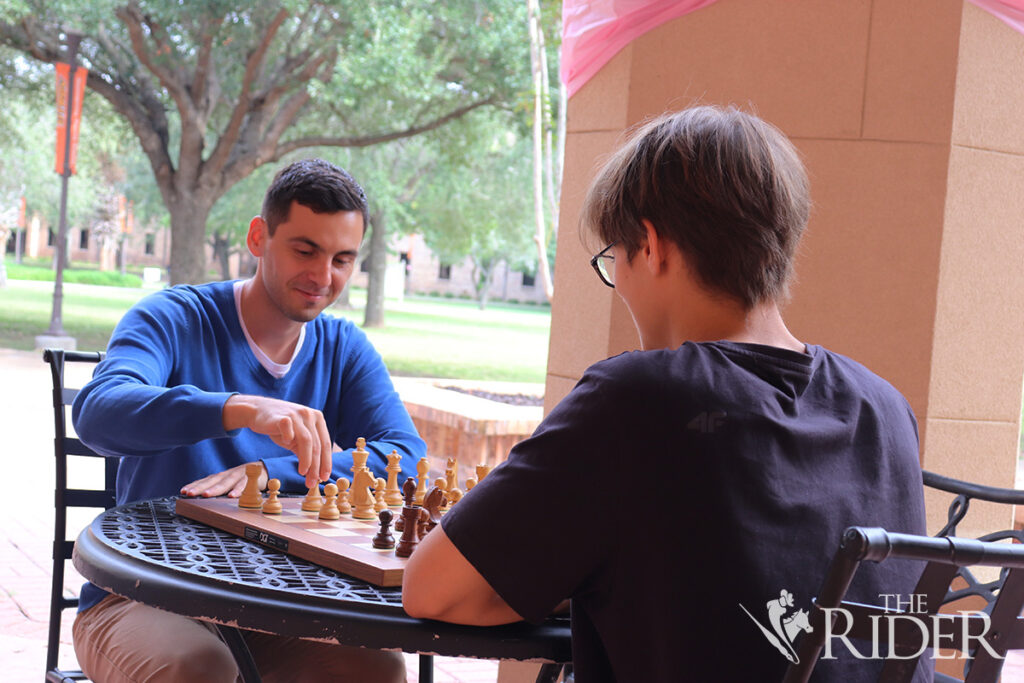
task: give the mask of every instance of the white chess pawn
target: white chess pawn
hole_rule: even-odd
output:
[[[325,484],[325,492],[327,499],[325,503],[321,506],[319,513],[319,519],[326,520],[339,520],[340,514],[337,508],[337,486],[332,483]]]

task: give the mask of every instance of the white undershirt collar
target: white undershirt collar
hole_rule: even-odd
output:
[[[240,280],[233,283],[233,292],[239,323],[250,348],[258,361],[274,378],[280,379],[289,371],[303,344],[306,331],[304,323],[300,329],[300,333],[292,356],[287,363],[281,364],[274,361],[254,342],[247,328],[242,315],[241,302],[242,288],[245,282]]]

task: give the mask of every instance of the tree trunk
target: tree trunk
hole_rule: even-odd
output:
[[[197,193],[183,200],[168,204],[171,226],[171,248],[169,270],[170,284],[200,284],[208,280],[206,273],[205,234],[207,218],[213,202],[205,203]]]
[[[538,17],[537,28],[540,68],[541,72],[541,89],[543,100],[544,154],[544,163],[545,185],[552,225],[552,234],[557,239],[559,216],[559,203],[558,196],[560,188],[559,177],[555,174],[553,155],[554,156],[550,94],[550,86],[548,74],[548,63],[543,28]]]
[[[533,76],[534,100],[533,127],[533,180],[535,227],[533,239],[537,250],[538,260],[538,273],[545,296],[550,303],[553,299],[553,288],[547,256],[547,246],[546,223],[544,213],[543,152],[543,121],[544,103],[542,62],[540,53],[542,41],[538,0],[527,0],[529,20],[531,65]]]
[[[211,238],[214,260],[219,266],[221,273],[221,279],[226,280],[231,279],[230,266],[230,257],[231,253],[230,246],[230,241],[228,237],[221,233],[215,233]]]
[[[351,291],[351,278],[346,284],[339,296],[332,305],[337,308],[348,310],[352,310],[351,297],[350,293]]]
[[[478,262],[473,258],[474,268],[474,285],[476,293],[479,310],[485,310],[489,299],[491,276],[497,261],[494,259]]]
[[[386,220],[383,211],[377,210],[371,214],[370,253],[368,257],[369,263],[368,283],[366,304],[364,312],[364,327],[383,327],[385,323],[384,318],[384,290],[386,270]]]

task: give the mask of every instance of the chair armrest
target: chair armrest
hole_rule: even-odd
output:
[[[1008,504],[1024,504],[1024,490],[1000,488],[966,482],[934,473],[923,469],[922,473],[924,484],[929,487],[960,495],[964,495],[977,500]]]

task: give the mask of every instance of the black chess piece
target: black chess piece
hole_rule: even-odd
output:
[[[401,512],[403,530],[395,552],[397,557],[410,557],[418,542],[417,528],[419,515],[421,508],[413,503],[416,485],[415,480],[408,478],[403,486],[403,493],[405,500],[405,504]]]
[[[390,532],[390,526],[393,518],[393,514],[389,509],[384,509],[378,515],[380,522],[380,528],[378,532],[371,541],[374,548],[383,549],[390,549],[395,547],[395,540],[393,536]]]

